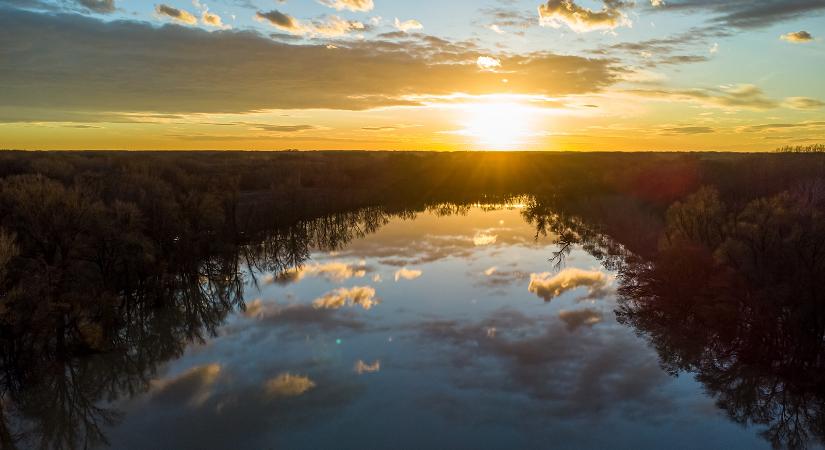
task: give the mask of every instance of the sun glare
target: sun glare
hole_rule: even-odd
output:
[[[533,115],[530,114],[530,108],[522,103],[511,101],[497,101],[491,102],[469,104],[462,108],[462,113],[466,115],[462,133],[472,138],[480,150],[513,150],[522,147],[534,133],[532,126]]]

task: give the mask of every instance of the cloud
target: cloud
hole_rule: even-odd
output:
[[[316,309],[339,309],[345,306],[359,306],[366,310],[368,310],[381,303],[379,299],[375,298],[376,292],[374,288],[367,286],[358,286],[350,288],[339,288],[313,301],[312,305]]]
[[[589,271],[576,268],[568,268],[554,275],[546,272],[538,274],[534,273],[530,275],[530,282],[528,287],[528,291],[535,294],[546,302],[550,302],[553,299],[565,293],[582,287],[587,288],[587,294],[583,299],[590,299],[601,298],[608,294],[611,281],[609,276],[599,271]]]
[[[498,235],[493,234],[485,232],[477,232],[473,238],[473,245],[478,246],[482,246],[491,245],[497,243]]]
[[[114,12],[116,8],[114,0],[77,0],[77,3],[81,5],[89,10],[97,13],[106,14]]]
[[[255,14],[257,19],[268,22],[272,25],[281,30],[296,34],[304,34],[304,28],[298,20],[291,16],[283,13],[277,10],[270,10],[272,11],[264,12],[259,11]]]
[[[825,127],[825,121],[807,121],[809,122],[789,123],[776,123],[752,125],[739,128],[738,131],[743,132],[766,132],[789,129],[805,128],[803,129]]]
[[[816,99],[805,97],[787,97],[782,105],[793,109],[808,110],[814,110],[819,109],[825,106],[825,102]]]
[[[407,280],[414,280],[422,276],[423,272],[419,270],[412,270],[405,267],[396,271],[394,277],[396,282],[402,279]]]
[[[597,30],[611,30],[621,26],[632,26],[631,22],[621,9],[630,6],[630,3],[620,0],[603,0],[604,6],[602,10],[596,11],[578,5],[572,0],[549,0],[538,7],[540,22],[543,26],[550,26],[556,28],[566,25],[575,32],[587,32]]]
[[[155,6],[155,11],[158,15],[165,16],[184,24],[193,25],[197,24],[197,18],[189,12],[163,4],[160,4]]]
[[[570,325],[579,321],[576,315],[566,314],[570,323],[537,315],[526,315],[515,310],[499,309],[480,321],[432,321],[418,326],[421,336],[437,344],[433,348],[444,348],[444,360],[453,370],[452,377],[459,386],[480,394],[487,393],[497,394],[514,392],[540,405],[541,417],[587,417],[592,420],[594,415],[611,411],[610,405],[621,404],[626,413],[630,407],[648,417],[657,408],[670,407],[659,389],[669,378],[659,367],[657,354],[642,343],[629,330],[604,327],[598,332],[571,334]],[[592,325],[597,314],[585,313],[580,326]],[[521,416],[517,419],[523,424],[525,417]]]
[[[317,386],[316,383],[306,376],[295,375],[288,373],[283,373],[274,378],[267,380],[264,387],[265,391],[269,396],[276,397],[293,397],[301,395]]]
[[[539,24],[534,15],[518,9],[504,8],[483,8],[480,13],[489,18],[481,25],[497,34],[505,34],[509,31],[517,35],[524,35],[527,29]]]
[[[499,56],[480,51],[474,43],[449,41],[424,35],[388,36],[367,41],[336,42],[337,49],[330,51],[323,45],[296,45],[276,41],[249,31],[229,30],[206,31],[202,29],[171,26],[154,27],[149,23],[121,21],[106,22],[82,15],[40,14],[19,10],[4,10],[0,17],[0,43],[5,59],[16,61],[0,70],[0,118],[20,120],[29,117],[59,119],[73,116],[98,114],[98,120],[121,120],[124,113],[182,114],[187,113],[227,113],[279,109],[313,108],[359,110],[386,106],[422,104],[415,96],[441,96],[461,92],[474,95],[502,92],[501,74],[477,70],[477,58],[483,55],[497,57],[508,71],[507,93],[555,96],[598,92],[618,79],[614,60],[557,55],[544,52]],[[169,64],[185,55],[186,64]]]
[[[603,319],[602,313],[596,310],[589,308],[578,310],[561,310],[559,313],[559,317],[566,325],[569,331],[574,331],[583,326],[592,326],[602,321]]]
[[[244,317],[258,317],[263,313],[264,305],[262,299],[258,298],[246,303],[243,313]]]
[[[326,279],[331,282],[335,282],[339,283],[352,278],[361,278],[365,277],[368,271],[365,262],[360,262],[357,264],[351,264],[338,261],[334,261],[321,264],[320,263],[308,264],[301,267],[288,270],[278,274],[265,277],[264,281],[270,283],[286,284],[300,281],[306,277],[318,276]]]
[[[405,33],[409,31],[423,29],[423,25],[418,21],[414,19],[407,20],[405,21],[401,21],[396,17],[394,23],[395,28]]]
[[[484,277],[479,280],[478,284],[489,288],[498,288],[516,283],[529,278],[529,273],[518,270],[504,270],[501,268],[493,266],[487,269],[483,273]]]
[[[478,56],[476,63],[479,68],[483,70],[493,70],[501,67],[501,63],[499,59],[487,56]]]
[[[319,3],[339,11],[343,10],[347,10],[355,12],[368,12],[375,8],[373,0],[318,0]]]
[[[763,110],[772,109],[779,106],[779,102],[768,97],[764,93],[759,87],[749,84],[741,84],[713,89],[700,89],[702,88],[679,90],[632,90],[628,92],[633,94],[651,98],[659,98],[671,101],[682,101],[698,103],[705,106],[729,109],[740,109]]]
[[[802,17],[806,17],[825,9],[825,2],[818,0],[728,0],[724,1],[708,0],[668,0],[654,9],[661,11],[707,12],[713,15],[711,22],[737,28],[748,29],[765,27],[781,22]]]
[[[203,11],[201,15],[201,20],[203,24],[214,27],[219,28],[224,28],[229,27],[223,23],[222,19],[219,15],[212,13],[208,11]]]
[[[169,379],[163,379],[152,382],[154,392],[152,398],[163,403],[174,404],[188,404],[193,405],[202,404],[211,394],[210,388],[217,380],[222,370],[221,365],[216,363],[194,367],[179,375]]]
[[[377,360],[370,364],[365,363],[363,360],[358,360],[355,365],[354,370],[357,374],[361,375],[367,373],[375,373],[380,371],[381,365],[380,361]]]
[[[702,54],[695,54],[701,50],[703,54],[707,47],[712,55],[715,48],[718,52],[718,47],[714,39],[730,37],[732,33],[717,26],[703,26],[701,27],[694,27],[674,35],[660,38],[656,38],[635,42],[624,42],[613,44],[606,48],[595,50],[594,53],[602,55],[614,55],[618,52],[624,53],[625,59],[634,58],[641,64],[647,67],[654,67],[664,63],[670,65],[707,61],[707,57]],[[690,52],[694,54],[688,54],[684,52]]]
[[[281,30],[294,35],[302,36],[306,35],[327,38],[331,38],[344,36],[354,31],[361,31],[367,28],[362,22],[346,20],[336,16],[331,16],[324,19],[310,22],[303,22],[293,17],[275,10],[267,12],[257,12],[255,17],[259,20],[268,22],[273,26]],[[337,48],[335,45],[331,48]]]
[[[366,29],[366,27],[363,23],[356,21],[349,21],[336,16],[332,16],[323,21],[313,22],[312,26],[309,29],[311,34],[326,37],[340,37],[354,31],[362,31]]]
[[[704,126],[688,126],[684,127],[675,127],[667,128],[663,129],[661,134],[666,135],[688,135],[705,134],[714,133],[715,129],[710,127]]]
[[[792,43],[802,43],[809,42],[813,40],[813,36],[809,32],[805,31],[800,31],[796,32],[792,32],[784,34],[780,36],[781,39]]]
[[[360,331],[366,329],[366,323],[356,318],[352,312],[344,310],[318,308],[313,305],[298,304],[282,305],[272,302],[266,302],[255,300],[247,308],[246,316],[255,319],[268,330],[277,327],[282,327],[281,331],[287,334],[296,333],[304,333],[311,327],[316,327],[324,331],[341,330]],[[237,329],[231,325],[226,328],[227,334]]]

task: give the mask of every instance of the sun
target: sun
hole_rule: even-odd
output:
[[[480,150],[513,150],[522,147],[534,133],[532,121],[535,115],[531,113],[531,107],[517,101],[497,100],[480,103],[473,103],[462,106],[461,110],[464,115],[464,128],[461,133],[472,138]]]

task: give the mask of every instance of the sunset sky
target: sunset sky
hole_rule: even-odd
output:
[[[0,148],[39,149],[235,149],[540,150],[770,150],[785,144],[808,144],[825,140],[825,0],[601,0],[161,0],[0,0]]]

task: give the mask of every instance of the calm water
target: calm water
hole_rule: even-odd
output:
[[[179,357],[160,365],[145,390],[104,404],[122,414],[104,432],[113,448],[517,448],[771,448],[759,434],[765,427],[734,424],[692,373],[670,375],[662,369],[657,351],[633,327],[616,322],[618,274],[575,244],[563,261],[550,260],[559,247],[557,236],[536,234],[536,225],[525,220],[523,203],[511,205],[432,208],[416,215],[384,216],[373,233],[362,233],[330,252],[315,244],[303,266],[274,270],[253,268],[241,257],[244,311],[232,312],[205,341],[186,345]],[[349,224],[354,230],[364,226],[360,216]]]

